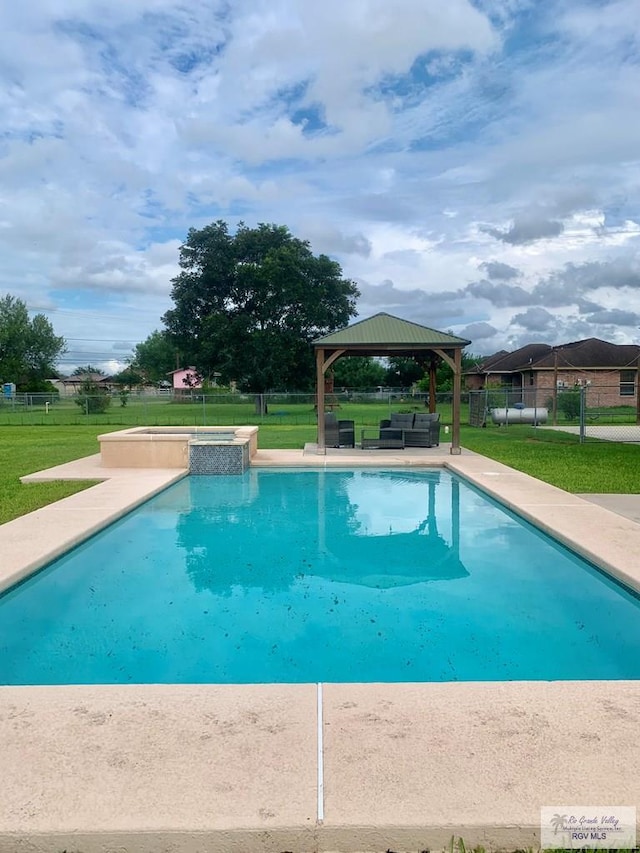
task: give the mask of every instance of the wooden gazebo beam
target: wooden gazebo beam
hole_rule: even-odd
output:
[[[344,349],[331,350],[329,355],[325,358],[325,353],[328,351],[323,348],[317,348],[316,353],[316,406],[318,431],[318,453],[326,453],[324,413],[325,403],[325,378],[326,372],[336,360],[345,353]]]

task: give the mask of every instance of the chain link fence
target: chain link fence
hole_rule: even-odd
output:
[[[315,394],[279,392],[265,394],[213,393],[191,390],[174,393],[143,393],[124,391],[94,395],[23,394],[0,396],[0,425],[74,425],[135,426],[139,425],[196,426],[257,424],[313,425],[317,423]],[[347,418],[354,409],[359,412],[357,419],[363,425],[378,425],[382,407],[386,412],[424,409],[428,404],[428,396],[405,389],[377,389],[342,391],[325,395],[326,411],[338,410]],[[451,407],[451,393],[437,394],[437,406]]]
[[[194,390],[186,392],[144,393],[124,391],[93,396],[46,394],[16,394],[0,397],[0,425],[55,425],[154,426],[271,424],[294,425],[316,425],[315,394],[278,392],[269,394],[213,393],[202,394]],[[585,384],[571,388],[563,388],[556,391],[507,387],[464,392],[462,396],[462,416],[464,424],[468,404],[468,424],[478,427],[497,428],[530,427],[559,430],[579,435],[580,441],[601,440],[640,443],[640,418],[634,386],[621,395],[620,385],[595,387]],[[354,417],[361,426],[378,425],[381,411],[423,411],[428,406],[428,395],[401,389],[378,389],[336,392],[325,396],[326,410],[338,410],[343,417]],[[435,398],[444,423],[450,422],[451,393],[438,393]]]
[[[558,430],[578,435],[581,442],[599,440],[640,443],[640,411],[634,383],[627,389],[619,384],[610,386],[582,384],[571,388],[559,388],[555,390],[526,389],[507,387],[468,392],[469,410],[469,424],[478,427],[497,427],[504,428],[526,426]]]

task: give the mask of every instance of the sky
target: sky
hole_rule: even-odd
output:
[[[44,313],[69,346],[59,365],[63,373],[90,362],[110,373],[122,367],[136,345],[162,326],[161,317],[171,305],[171,283],[188,230],[217,221],[279,224],[337,261],[359,288],[358,320],[383,311],[470,339],[469,352],[481,355],[534,342],[563,343],[593,336],[615,343],[638,343],[640,332],[640,18],[637,0],[222,0],[31,0],[0,5],[3,46],[0,60],[0,292],[23,299],[33,313]]]

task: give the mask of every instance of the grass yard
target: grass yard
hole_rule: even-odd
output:
[[[273,396],[269,399],[269,413],[258,417],[252,398],[241,399],[227,395],[220,396],[212,395],[199,402],[173,402],[160,397],[132,397],[124,408],[115,399],[104,414],[84,414],[71,398],[62,399],[51,405],[47,411],[44,405],[11,406],[0,399],[0,426],[48,426],[101,427],[103,432],[111,428],[124,428],[142,425],[152,426],[189,425],[240,425],[253,424],[261,427],[280,426],[305,426],[315,428],[316,420],[314,399],[311,395]],[[358,427],[375,426],[392,411],[425,411],[424,406],[408,397],[407,401],[342,403],[336,410],[337,417],[353,419]],[[439,404],[438,408],[444,423],[451,422],[451,404]],[[463,420],[467,420],[466,406],[463,410]]]
[[[467,426],[462,428],[461,445],[572,493],[587,493],[640,494],[640,445],[591,440],[583,444],[579,443],[578,436],[551,430],[522,426],[511,426],[506,429],[499,428],[475,429]]]
[[[0,427],[0,524],[93,485],[89,482],[56,482],[32,484],[22,484],[18,477],[98,452],[95,427],[38,428],[30,427]]]
[[[97,435],[139,424],[158,425],[202,425],[203,407],[197,404],[173,404],[162,401],[144,409],[140,404],[114,409],[102,416],[92,414],[90,423],[60,423],[43,413],[38,415],[40,424],[17,423],[0,426],[0,524],[88,487],[90,482],[58,482],[22,485],[19,480],[20,476],[98,452]],[[596,441],[579,444],[577,436],[524,426],[473,428],[462,424],[461,441],[463,446],[573,493],[640,493],[640,446]],[[306,442],[316,440],[315,414],[311,403],[287,405],[280,410],[272,406],[269,415],[257,420],[252,403],[207,407],[204,423],[221,425],[255,423],[260,426],[259,446],[265,448],[302,448]],[[350,404],[341,407],[337,415],[355,421],[357,438],[362,427],[375,427],[389,412],[388,404]],[[450,406],[439,406],[443,423],[451,422]],[[392,408],[396,411],[412,407],[396,402]]]

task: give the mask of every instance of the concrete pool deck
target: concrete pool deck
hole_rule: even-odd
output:
[[[111,850],[153,853],[324,851],[440,850],[456,834],[467,843],[510,850],[538,845],[540,807],[572,804],[640,806],[640,681],[411,684],[244,685],[168,685],[0,687],[0,739],[3,788],[0,800],[0,853],[66,850],[89,852]],[[435,449],[403,451],[336,450],[319,457],[311,445],[303,451],[258,450],[251,465],[264,467],[441,466],[457,473],[632,586],[640,590],[640,525],[625,516],[470,452],[450,457],[447,444]],[[100,479],[100,484],[0,527],[0,587],[5,588],[185,474],[177,470],[104,469],[96,455],[24,479]]]

